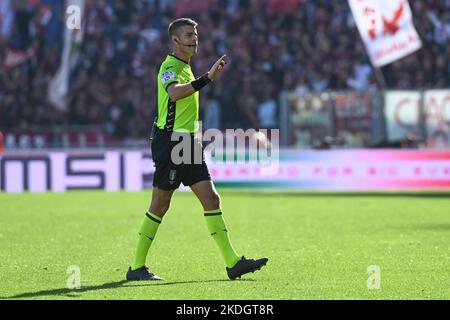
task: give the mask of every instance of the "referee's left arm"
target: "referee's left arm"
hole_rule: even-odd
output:
[[[171,84],[167,87],[167,91],[171,101],[177,101],[191,95],[195,92],[201,90],[205,86],[216,79],[218,75],[222,72],[225,65],[225,60],[226,55],[224,55],[219,59],[217,60],[208,73],[205,74],[201,77],[187,84],[180,84],[175,82]]]

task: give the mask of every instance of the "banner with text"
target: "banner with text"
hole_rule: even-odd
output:
[[[392,142],[396,141],[400,141],[405,138],[409,134],[413,134],[417,136],[421,136],[421,112],[420,108],[421,100],[421,91],[387,91],[384,98],[385,102],[384,109],[386,124],[386,128],[388,140]]]
[[[209,162],[210,174],[218,187],[310,190],[358,191],[371,190],[450,190],[450,151],[366,150],[315,151],[281,150],[279,163],[270,167],[256,163],[217,163]],[[7,153],[0,158],[0,191],[5,192],[63,192],[69,190],[87,190],[92,189],[110,191],[139,191],[151,187],[154,173],[154,166],[149,153],[142,151],[109,151],[105,152],[77,153],[71,152],[29,153]]]

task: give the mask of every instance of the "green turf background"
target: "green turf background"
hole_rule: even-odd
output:
[[[163,221],[151,250],[148,263],[152,271],[165,278],[165,282],[145,283],[128,283],[124,281],[125,272],[133,256],[139,226],[149,203],[150,193],[109,193],[94,191],[53,194],[0,194],[0,299],[153,299],[164,300],[193,299],[284,299],[450,299],[450,193],[351,193],[337,194],[265,192],[245,190],[221,190],[224,214],[233,244],[239,253],[254,258],[266,256],[271,260],[261,271],[245,276],[240,281],[228,281],[220,254],[207,230],[200,204],[191,193],[176,192],[170,211]],[[71,265],[78,265],[81,271],[81,290],[67,290],[67,268]],[[381,267],[381,289],[372,291],[367,288],[367,268],[372,265]]]

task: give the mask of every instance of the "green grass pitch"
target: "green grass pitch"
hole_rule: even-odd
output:
[[[271,260],[262,270],[236,281],[228,281],[220,253],[207,230],[201,206],[191,192],[176,192],[170,210],[160,227],[147,261],[152,271],[165,278],[164,282],[141,283],[124,281],[125,273],[134,253],[138,229],[150,199],[150,193],[111,193],[92,191],[57,194],[0,194],[0,299],[149,299],[153,300],[234,299],[246,300],[267,299],[450,299],[450,193],[428,193],[334,194],[266,192],[220,189],[224,214],[233,244],[239,254],[254,258],[266,256]],[[80,268],[81,290],[67,290],[67,268],[73,264]],[[381,269],[379,288],[368,289],[368,278],[373,277],[367,269],[374,264]]]

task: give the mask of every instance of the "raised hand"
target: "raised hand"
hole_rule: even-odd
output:
[[[208,78],[214,81],[216,78],[222,71],[226,63],[224,59],[226,58],[226,55],[224,55],[219,59],[217,60],[211,68],[208,74]]]

